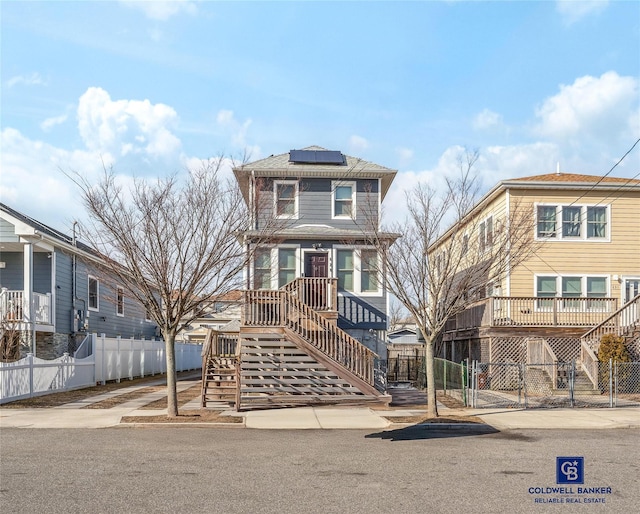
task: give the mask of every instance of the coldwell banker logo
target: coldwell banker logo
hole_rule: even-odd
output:
[[[584,484],[584,457],[556,457],[556,484]]]
[[[528,492],[533,498],[533,502],[537,504],[562,503],[583,503],[606,503],[606,499],[612,494],[612,488],[608,486],[588,487],[581,486],[585,483],[585,474],[584,457],[556,457],[556,486],[545,486],[529,487]]]

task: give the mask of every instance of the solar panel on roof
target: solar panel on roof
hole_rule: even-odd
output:
[[[345,164],[345,156],[339,151],[317,150],[291,150],[289,153],[289,162],[301,164]]]

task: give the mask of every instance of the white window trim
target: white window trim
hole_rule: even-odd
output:
[[[301,255],[300,246],[295,244],[283,244],[278,246],[272,245],[261,245],[260,249],[270,250],[271,279],[270,282],[270,290],[275,290],[279,289],[278,280],[279,282],[279,249],[295,249],[295,277],[297,278],[301,276]],[[253,288],[255,288],[255,259],[252,259],[251,268],[251,278],[250,282]]]
[[[611,241],[611,214],[612,208],[611,204],[576,204],[553,202],[542,202],[538,203],[534,203],[534,215],[535,219],[534,226],[534,237],[536,241],[555,242],[563,241],[566,242],[580,242],[607,243]],[[606,237],[587,237],[587,210],[591,207],[602,207],[606,209]],[[538,236],[538,207],[556,207],[556,233],[555,237]],[[580,216],[580,237],[567,236],[563,236],[563,207],[578,207],[581,209]]]
[[[100,282],[98,278],[92,275],[88,275],[87,282],[87,310],[95,312],[99,312],[100,302]],[[90,307],[90,281],[95,279],[96,283],[96,297],[97,307]]]
[[[352,250],[354,253],[354,264],[353,291],[346,291],[346,293],[356,295],[360,297],[382,297],[384,293],[383,282],[383,276],[381,268],[381,259],[380,252],[378,252],[378,270],[377,275],[378,291],[361,291],[362,285],[361,276],[362,272],[361,259],[361,250],[377,250],[373,247],[363,246],[334,245],[331,258],[335,264],[330,275],[334,278],[338,278],[337,259],[337,254],[338,250]],[[343,291],[339,290],[338,294],[342,295]]]
[[[356,203],[357,184],[356,181],[344,181],[339,180],[331,182],[331,209],[332,219],[356,219],[356,214],[357,210]],[[338,186],[350,186],[352,189],[352,206],[350,215],[336,215],[335,208],[336,197],[335,193]]]
[[[495,242],[495,221],[493,213],[482,218],[478,224],[478,237],[479,249],[481,253],[487,252],[489,250],[494,246]],[[487,226],[490,219],[491,221],[491,243],[489,244],[486,243],[487,239]],[[484,237],[482,237],[481,228],[480,228],[484,223]]]
[[[119,317],[124,317],[124,313],[125,307],[124,309],[125,299],[124,288],[118,286],[116,289],[116,315]],[[119,312],[119,300],[120,292],[122,295],[122,312]]]
[[[273,207],[274,211],[274,217],[277,219],[298,219],[299,215],[299,182],[295,180],[274,180],[273,190],[274,200]],[[294,185],[294,213],[291,215],[284,214],[280,215],[277,214],[278,202],[278,195],[277,191],[279,185]]]
[[[536,273],[533,278],[534,284],[533,282],[534,297],[538,298],[538,292],[537,288],[538,282],[538,277],[554,277],[556,281],[556,293],[555,297],[546,297],[540,299],[556,299],[563,298],[562,293],[562,278],[580,278],[581,284],[581,291],[579,297],[565,297],[569,299],[573,298],[578,299],[596,298],[587,296],[587,278],[604,278],[606,283],[606,289],[605,298],[611,298],[611,279],[610,275],[604,274],[584,274],[566,273],[562,274],[552,273]],[[539,308],[537,300],[535,303],[535,310],[539,312],[546,312],[550,310],[549,308]],[[565,310],[569,311],[572,309],[567,309]]]

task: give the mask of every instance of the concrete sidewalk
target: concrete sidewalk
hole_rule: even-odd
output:
[[[104,393],[55,407],[46,408],[0,409],[0,428],[106,428],[126,425],[120,423],[123,416],[166,416],[166,409],[149,410],[141,408],[165,396],[164,392],[152,392],[109,408],[100,409],[83,407],[153,385],[161,385],[164,380],[160,380]],[[222,411],[222,416],[242,417],[245,425],[238,423],[233,426],[255,429],[281,429],[290,430],[313,429],[345,429],[378,430],[393,429],[405,426],[388,420],[394,418],[426,415],[426,409],[413,406],[392,408],[387,410],[374,410],[367,407],[340,407],[336,406],[280,408],[242,412],[238,413],[221,404],[212,409]],[[438,407],[440,416],[475,416],[497,430],[537,429],[597,429],[640,428],[640,407],[615,408],[531,409],[450,409],[439,403]],[[178,381],[178,391],[185,390],[199,383],[199,377],[194,374]],[[463,429],[463,424],[433,423],[422,425],[425,429]],[[196,398],[180,408],[182,414],[200,410],[200,399]],[[179,423],[185,427],[189,423]],[[207,426],[217,426],[214,422]]]
[[[448,409],[442,406],[439,410],[440,416],[477,416],[496,430],[537,429],[599,429],[640,428],[640,408],[594,409],[544,409],[530,410]],[[368,408],[312,407],[301,407],[242,412],[230,411],[224,414],[244,417],[244,427],[254,429],[280,429],[289,430],[312,429],[350,429],[373,430],[393,429],[404,426],[390,422],[387,418],[403,416],[418,416],[426,412],[420,409],[405,409],[373,410]],[[106,428],[119,426],[122,416],[150,416],[166,414],[166,410],[139,410],[132,406],[104,409],[50,408],[28,409],[0,409],[0,428]],[[431,424],[422,426],[426,429],[461,429],[461,424]],[[182,408],[184,414],[190,410]]]

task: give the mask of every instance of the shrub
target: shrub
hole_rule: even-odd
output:
[[[609,362],[610,359],[619,362],[631,362],[631,357],[624,343],[624,339],[623,337],[610,334],[605,334],[601,339],[601,340],[597,355],[600,362]]]

